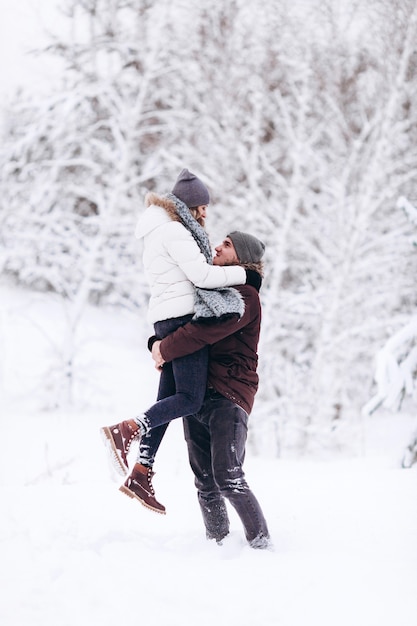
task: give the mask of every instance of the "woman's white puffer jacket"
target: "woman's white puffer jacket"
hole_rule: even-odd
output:
[[[147,208],[140,217],[136,226],[135,235],[138,239],[143,239],[143,259],[144,269],[150,288],[150,298],[148,314],[148,321],[151,323],[194,313],[194,286],[209,289],[244,284],[246,280],[245,270],[240,266],[213,266],[208,263],[194,238],[181,222],[175,211],[175,204],[170,200],[152,193],[146,196]]]

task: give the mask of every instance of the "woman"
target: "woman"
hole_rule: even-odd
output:
[[[191,320],[219,320],[235,315],[242,316],[244,309],[243,300],[237,291],[227,287],[246,283],[246,271],[240,266],[221,267],[212,265],[212,252],[204,225],[209,198],[208,190],[199,178],[184,168],[178,178],[170,195],[162,196],[152,193],[146,196],[147,209],[138,221],[135,234],[137,238],[143,240],[143,262],[151,293],[147,320],[154,324],[155,336],[161,339]],[[101,429],[116,468],[125,476],[129,471],[127,457],[132,440],[141,438],[139,454],[132,472],[120,489],[128,496],[137,498],[141,503],[161,513],[165,513],[165,507],[156,501],[151,481],[153,473],[147,458],[147,437],[155,436],[162,438],[168,423],[173,419],[197,412],[202,404],[206,388],[208,352],[206,348],[176,360],[163,368],[156,403],[135,418]]]

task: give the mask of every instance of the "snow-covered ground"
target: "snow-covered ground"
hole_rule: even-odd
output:
[[[57,387],[56,356],[65,329],[63,310],[56,299],[3,287],[0,291],[1,454],[0,459],[0,624],[7,626],[101,626],[153,624],[157,626],[207,625],[232,626],[408,626],[415,623],[417,610],[417,470],[401,470],[398,461],[412,421],[393,418],[379,424],[390,426],[384,433],[380,427],[368,427],[368,454],[360,458],[292,459],[255,458],[248,450],[246,475],[265,512],[274,542],[274,551],[254,551],[246,545],[238,517],[230,510],[232,532],[222,547],[206,541],[179,421],[170,425],[158,457],[154,482],[158,499],[167,506],[167,516],[155,514],[121,494],[109,468],[98,432],[99,426],[130,417],[154,399],[158,376],[145,349],[146,325],[131,314],[88,309],[80,329],[75,394],[80,409],[55,409],[51,400]]]

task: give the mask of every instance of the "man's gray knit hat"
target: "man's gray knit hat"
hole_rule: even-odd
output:
[[[233,244],[240,262],[241,263],[256,263],[260,262],[265,250],[265,244],[254,236],[240,231],[234,231],[227,235],[231,240]]]
[[[175,184],[172,190],[172,193],[190,208],[209,204],[210,200],[209,193],[206,187],[201,180],[187,169],[183,169],[179,175]]]

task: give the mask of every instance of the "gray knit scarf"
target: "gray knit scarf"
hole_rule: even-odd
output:
[[[194,286],[195,294],[195,314],[192,321],[213,321],[230,317],[237,314],[240,318],[244,312],[244,302],[240,293],[235,289],[229,287],[225,288],[208,289],[204,289]],[[186,205],[178,198],[170,193],[165,196],[175,203],[177,213],[182,223],[192,235],[209,264],[213,265],[212,252],[208,236],[204,228],[194,219]]]

